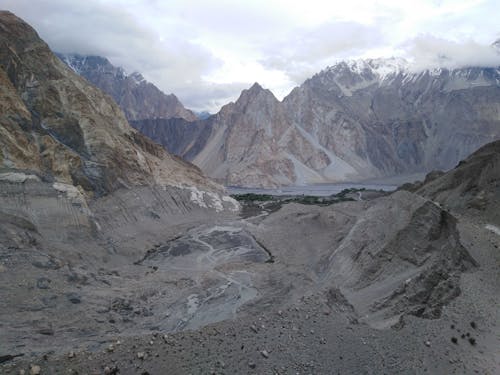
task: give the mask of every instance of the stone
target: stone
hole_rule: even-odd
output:
[[[146,355],[147,356],[145,352],[139,352],[136,354],[137,358],[142,360],[146,359]]]
[[[81,303],[81,297],[79,294],[72,292],[66,294],[67,299],[73,304],[77,304]]]
[[[265,350],[263,350],[260,352],[261,354],[264,358],[269,358],[269,353]]]
[[[30,375],[40,375],[41,373],[41,367],[37,365],[32,365],[34,364],[30,365]]]

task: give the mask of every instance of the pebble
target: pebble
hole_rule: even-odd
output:
[[[262,350],[261,353],[261,355],[265,358],[269,358],[269,354],[266,350]]]
[[[146,354],[143,352],[138,352],[137,354],[137,358],[143,360],[146,358]]]
[[[425,345],[428,347],[432,346],[431,345],[430,341],[425,341]]]
[[[109,352],[113,352],[115,350],[115,346],[112,344],[111,344],[107,347],[107,351]]]
[[[248,366],[253,369],[257,368],[256,367],[256,364],[254,362],[250,361],[249,363],[248,361]]]
[[[19,371],[19,375],[25,375],[25,371],[26,370],[22,369]]]
[[[250,328],[254,333],[258,333],[258,330],[256,326],[255,325],[251,325]]]
[[[30,365],[30,375],[39,375],[41,373],[41,369],[40,366],[36,365]]]
[[[68,358],[74,358],[75,356],[75,355],[74,351],[70,351],[68,354]]]

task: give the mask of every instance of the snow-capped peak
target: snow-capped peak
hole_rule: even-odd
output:
[[[365,76],[372,74],[376,78],[381,81],[385,80],[387,77],[408,71],[409,64],[405,59],[401,58],[392,57],[391,58],[359,59],[342,61],[326,69],[328,72],[337,73],[347,69],[351,72],[358,75]]]

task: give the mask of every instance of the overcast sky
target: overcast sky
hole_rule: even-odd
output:
[[[53,50],[65,53],[97,54],[109,58],[113,64],[124,67],[128,72],[138,71],[167,93],[175,93],[188,108],[216,112],[222,105],[237,98],[241,90],[256,82],[269,89],[280,99],[307,78],[341,59],[400,56],[412,59],[417,67],[444,65],[452,66],[477,65],[500,65],[500,56],[491,49],[490,44],[500,38],[499,9],[498,0],[341,0],[198,0],[0,0],[0,8],[12,11],[32,25]]]

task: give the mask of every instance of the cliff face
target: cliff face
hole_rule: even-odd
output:
[[[189,121],[193,121],[197,119],[196,115],[192,112],[184,107],[177,97],[173,94],[168,95],[164,93],[151,83],[145,80],[141,74],[137,72],[127,75],[122,68],[116,67],[110,63],[107,59],[99,56],[85,56],[77,54],[56,54],[59,58],[78,74],[85,78],[91,83],[113,97],[125,114],[129,121],[136,120],[162,118],[182,118]]]
[[[59,60],[31,27],[9,12],[0,12],[0,90],[2,111],[0,124],[1,144],[0,161],[3,167],[13,169],[29,169],[48,179],[77,186],[87,192],[99,195],[111,192],[121,187],[148,185],[197,186],[206,190],[218,191],[220,187],[204,177],[198,168],[168,153],[160,146],[152,142],[130,127],[123,113],[112,99],[80,77]]]
[[[304,82],[280,102],[268,91],[257,85],[243,92],[237,101],[222,108],[218,114],[189,126],[182,125],[182,121],[163,121],[133,124],[168,148],[198,165],[209,175],[228,185],[267,186],[355,180],[452,168],[460,160],[481,146],[500,137],[500,70],[495,68],[468,68],[452,70],[443,69],[412,72],[404,60],[382,59],[343,62],[327,69]]]

